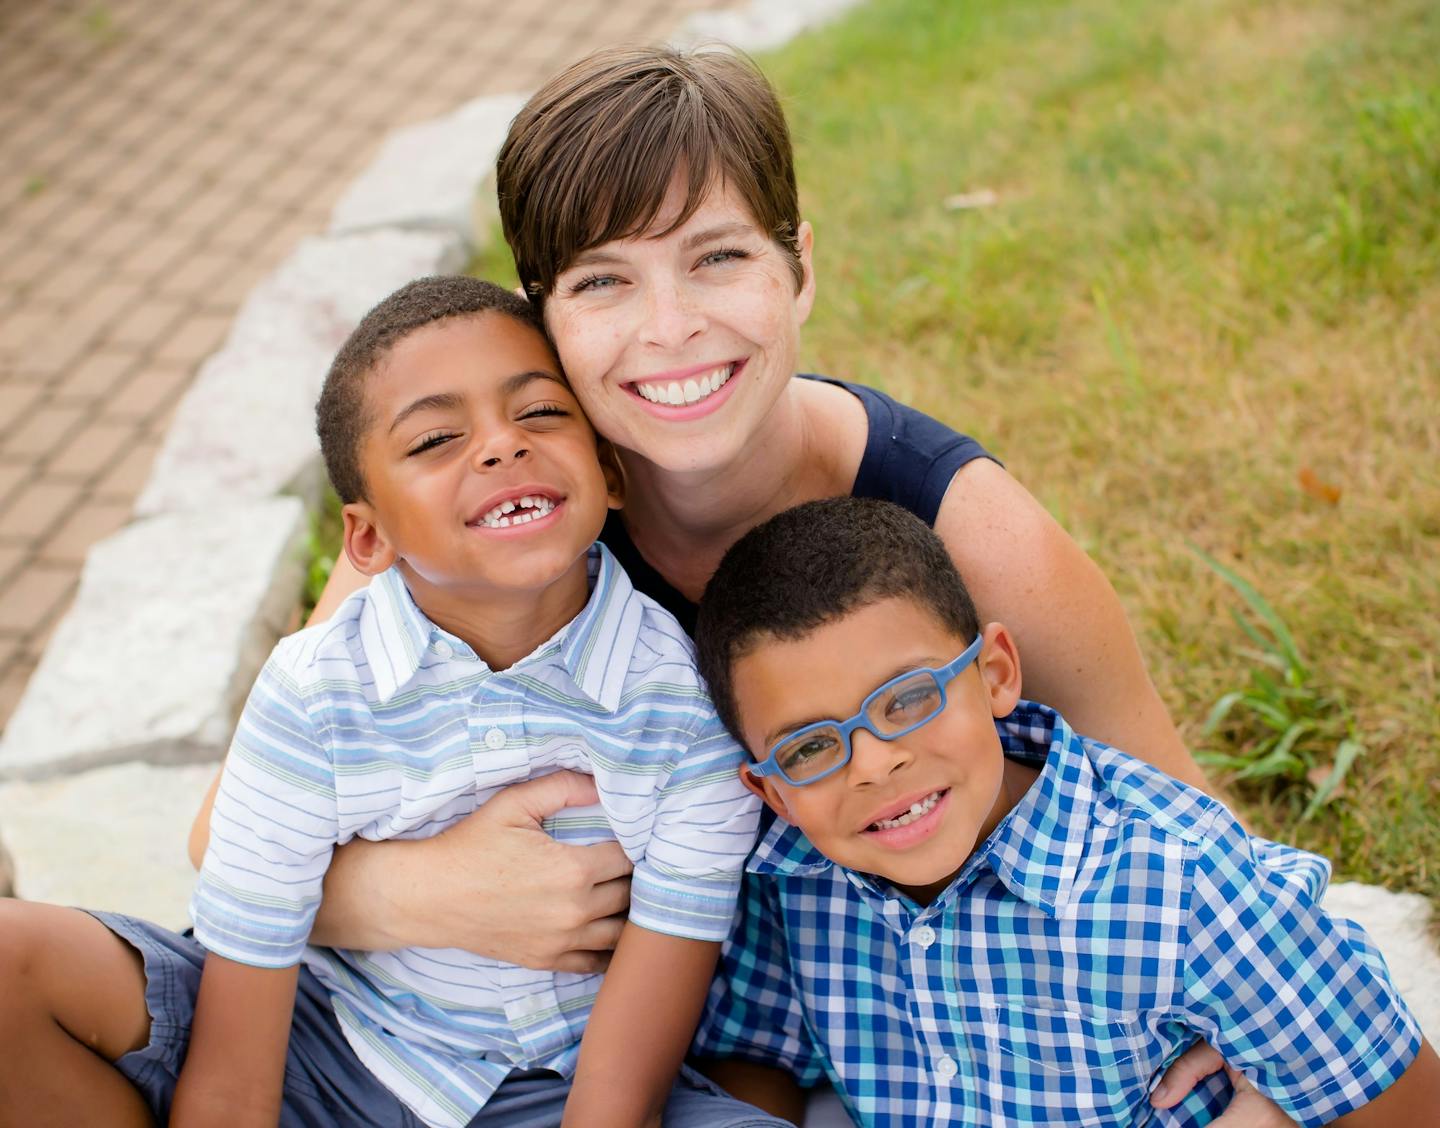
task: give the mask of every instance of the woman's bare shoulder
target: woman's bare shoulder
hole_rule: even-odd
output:
[[[849,492],[857,476],[869,436],[869,419],[864,405],[858,397],[840,386],[822,381],[796,378],[791,383],[792,392],[797,398],[805,423],[806,461],[821,473],[828,488],[817,492],[816,496],[835,496]]]

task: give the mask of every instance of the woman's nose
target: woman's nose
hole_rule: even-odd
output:
[[[856,729],[851,734],[851,759],[848,769],[849,779],[853,786],[883,782],[889,775],[910,761],[913,757],[907,749],[904,738],[894,741],[883,741],[865,729]]]
[[[645,324],[642,329],[642,335],[646,343],[673,350],[683,345],[704,327],[704,316],[683,282],[664,281],[651,284],[646,290]]]

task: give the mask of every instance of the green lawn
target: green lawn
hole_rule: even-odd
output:
[[[819,300],[804,340],[807,367],[873,383],[981,438],[1106,569],[1130,612],[1159,686],[1193,747],[1244,757],[1265,730],[1249,724],[1206,735],[1203,722],[1216,699],[1251,682],[1255,648],[1228,613],[1242,601],[1190,548],[1202,549],[1252,583],[1290,627],[1316,697],[1295,707],[1316,725],[1295,746],[1324,769],[1347,725],[1365,749],[1335,802],[1301,823],[1308,785],[1235,788],[1254,827],[1331,855],[1339,875],[1440,896],[1440,19],[1434,0],[1263,2],[1256,0],[872,0],[844,20],[760,60],[785,97],[796,139],[803,212],[816,228]],[[993,206],[954,209],[950,197],[991,190]],[[478,265],[482,273],[506,273],[502,246]]]

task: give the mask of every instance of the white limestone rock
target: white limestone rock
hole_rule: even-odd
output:
[[[382,226],[447,230],[468,242],[476,237],[477,193],[491,172],[511,121],[526,99],[525,94],[500,94],[475,99],[447,115],[393,132],[387,139],[373,162],[348,189],[333,209],[329,228],[332,233],[366,230]]]
[[[186,907],[196,875],[185,854],[189,825],[219,764],[207,763],[174,767],[134,764],[116,765],[58,779],[0,784],[0,819],[16,863],[16,894],[26,899],[130,913],[178,930],[188,924]]]
[[[790,0],[782,5],[769,0],[750,0],[749,5],[717,10],[696,12],[689,16],[670,40],[673,46],[684,48],[717,41],[747,52],[760,52],[781,46],[800,33],[828,22],[857,4],[860,0]]]
[[[256,287],[239,311],[224,347],[206,362],[182,402],[135,509],[139,516],[210,509],[293,491],[316,501],[323,480],[314,428],[314,404],[335,351],[364,314],[390,292],[418,276],[462,270],[466,254],[460,237],[444,232],[375,231],[370,233],[306,239],[278,269]]]
[[[1393,893],[1383,888],[1352,882],[1330,884],[1323,905],[1333,916],[1349,918],[1362,926],[1382,953],[1394,982],[1432,1044],[1440,1040],[1440,952],[1429,932],[1431,908],[1425,897],[1411,893]]]
[[[14,896],[14,869],[13,862],[3,844],[0,842],[0,897]]]
[[[304,542],[308,524],[303,504],[297,498],[275,498],[255,504],[217,506],[208,512],[166,516],[138,522],[93,547],[86,562],[75,603],[57,629],[0,741],[0,778],[38,778],[128,760],[170,763],[218,759],[227,748],[232,726],[256,673],[294,610],[302,584]]]

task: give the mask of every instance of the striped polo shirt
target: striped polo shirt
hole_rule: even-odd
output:
[[[350,597],[328,621],[281,640],[256,682],[237,728],[214,809],[210,842],[191,907],[197,938],[212,952],[249,965],[277,968],[305,962],[331,991],[339,1023],[360,1059],[429,1125],[461,1126],[471,1119],[512,1069],[546,1068],[571,1076],[601,977],[528,970],[457,950],[342,951],[306,946],[333,848],[357,836],[371,840],[427,838],[456,823],[507,785],[566,769],[594,775],[601,802],[593,807],[564,809],[545,823],[556,840],[577,845],[616,839],[634,864],[630,921],[649,930],[685,938],[720,942],[729,932],[744,861],[755,840],[759,803],[736,778],[744,755],[719,722],[694,665],[691,643],[670,615],[635,589],[608,551],[598,544],[589,551],[590,599],[577,617],[523,660],[502,671],[491,670],[465,642],[428,621],[393,568]]]

